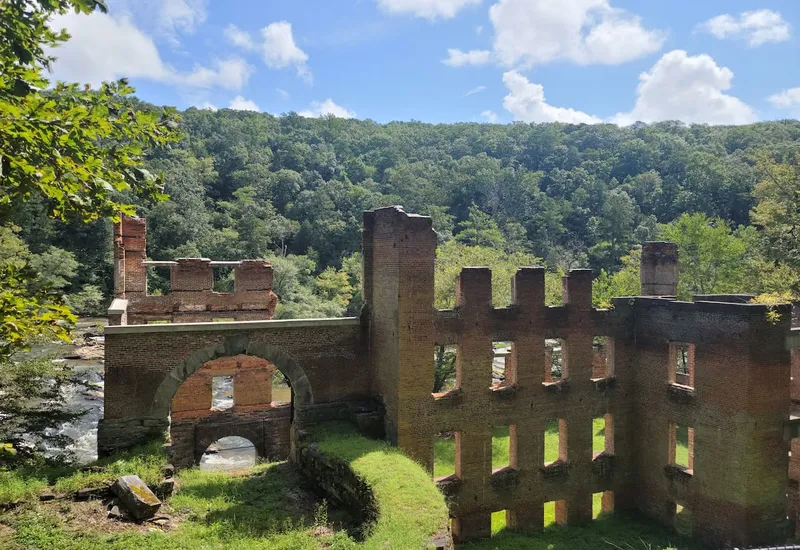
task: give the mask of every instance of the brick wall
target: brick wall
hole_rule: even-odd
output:
[[[214,292],[214,262],[204,258],[180,258],[176,261],[162,262],[170,268],[170,292],[160,296],[147,295],[146,219],[123,216],[114,229],[115,281],[115,297],[128,299],[126,318],[126,324],[145,324],[152,321],[187,322],[209,322],[218,319],[231,319],[239,321],[272,319],[277,305],[277,297],[272,291],[273,269],[270,263],[262,260],[243,260],[239,262],[223,262],[234,267],[235,291],[228,293]]]
[[[197,378],[189,377],[211,359],[230,358],[207,370],[230,370],[231,362],[250,361],[240,355],[264,358],[289,376],[295,390],[294,428],[329,418],[351,418],[375,430],[382,418],[374,410],[345,405],[377,398],[384,405],[383,426],[387,438],[430,469],[433,463],[434,435],[454,431],[456,441],[456,474],[439,482],[449,497],[455,538],[464,541],[489,536],[492,512],[505,510],[510,528],[535,531],[542,529],[544,502],[557,501],[557,521],[576,524],[592,518],[592,494],[603,492],[604,507],[640,511],[665,523],[673,522],[676,504],[692,510],[694,534],[715,545],[776,542],[786,532],[787,490],[799,501],[797,483],[789,486],[788,442],[783,437],[784,422],[789,418],[791,359],[784,343],[789,332],[789,313],[782,305],[778,322],[767,320],[767,307],[748,303],[736,296],[696,297],[694,303],[663,298],[618,298],[612,311],[592,308],[591,271],[574,269],[564,278],[563,304],[555,307],[544,306],[544,268],[521,267],[512,280],[513,304],[510,307],[494,308],[491,299],[492,273],[486,267],[464,267],[456,285],[456,307],[438,312],[433,305],[436,237],[430,219],[405,213],[399,206],[365,213],[362,249],[364,259],[363,295],[366,303],[360,323],[358,319],[109,328],[106,335],[106,418],[100,423],[99,446],[110,449],[115,434],[126,443],[163,428],[171,406],[176,420],[172,439],[193,443],[196,452],[218,425],[244,433],[267,433],[257,390],[248,405],[224,418],[207,412],[210,389],[202,373]],[[677,285],[677,254],[671,243],[649,243],[643,252],[643,290],[652,295],[674,294]],[[457,388],[445,394],[432,395],[435,344],[457,346]],[[509,426],[510,465],[496,470],[492,468],[491,441],[493,427]],[[493,342],[512,342],[504,384],[492,384]],[[561,435],[560,460],[544,464],[544,427],[558,419]],[[550,379],[545,339],[561,339],[563,372],[560,380]],[[242,267],[236,282],[254,296],[267,291],[270,276],[261,273],[247,280]],[[675,456],[677,429],[691,428],[689,465],[679,466]],[[592,419],[605,416],[608,428],[605,453],[593,454]],[[256,362],[247,368],[255,388],[265,375]],[[200,320],[208,311],[174,310],[188,320]],[[192,290],[208,307],[214,306],[208,290]],[[689,373],[677,371],[678,356],[691,364]],[[605,346],[594,346],[594,337],[605,337]],[[270,419],[276,434],[286,427]],[[189,457],[191,443],[179,445]]]

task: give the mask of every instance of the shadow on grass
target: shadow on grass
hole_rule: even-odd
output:
[[[176,511],[188,514],[193,521],[219,525],[221,530],[239,536],[244,533],[255,537],[307,528],[320,524],[324,525],[333,520],[343,524],[347,522],[347,515],[337,509],[331,509],[313,493],[306,479],[292,464],[285,462],[267,466],[261,471],[245,476],[232,476],[227,473],[187,473],[182,480],[182,488],[169,502]]]
[[[540,534],[525,535],[506,529],[500,530],[489,539],[457,546],[465,550],[593,550],[606,548],[612,550],[619,548],[626,550],[661,550],[665,549],[690,550],[701,550],[705,548],[699,543],[637,515],[618,514],[610,515],[604,514],[584,526],[559,526],[553,525],[544,529]]]

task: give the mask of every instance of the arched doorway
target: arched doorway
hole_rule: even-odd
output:
[[[170,457],[175,467],[185,467],[198,463],[211,444],[224,437],[237,436],[250,440],[258,456],[270,459],[284,459],[289,456],[291,423],[313,403],[313,395],[307,379],[299,364],[285,352],[264,344],[252,344],[242,338],[229,338],[224,344],[192,353],[168,375],[157,391],[152,410],[152,417],[170,416]]]
[[[203,454],[198,464],[200,470],[213,472],[224,471],[234,471],[250,469],[256,464],[258,457],[255,445],[247,439],[239,436],[226,436],[212,443]]]

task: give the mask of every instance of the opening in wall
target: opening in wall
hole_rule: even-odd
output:
[[[567,521],[567,504],[566,500],[560,500],[554,501],[545,502],[543,507],[544,515],[544,527],[548,527],[554,525],[566,525]]]
[[[440,397],[458,388],[457,345],[436,344],[434,347],[434,376],[432,392],[435,397]]]
[[[507,519],[507,510],[503,510],[492,513],[491,518],[491,535],[494,536],[502,532],[506,527],[508,522]]]
[[[690,387],[694,387],[695,370],[695,344],[671,342],[669,350],[669,369],[668,374],[670,383],[677,384]]]
[[[566,357],[566,349],[565,340],[558,338],[545,340],[545,383],[560,381],[558,380],[566,379],[568,375],[568,367]]]
[[[272,406],[284,405],[291,403],[292,395],[292,390],[288,378],[279,370],[275,368],[272,374],[271,402]]]
[[[168,295],[171,291],[171,267],[167,266],[155,266],[149,265],[147,268],[147,295],[155,296],[162,295]]]
[[[545,442],[544,447],[544,464],[547,465],[558,460],[567,461],[567,423],[566,419],[550,420],[546,424],[544,438]]]
[[[234,406],[234,389],[233,376],[214,376],[212,379],[212,409],[220,410],[229,409]]]
[[[216,292],[226,293],[234,291],[234,269],[232,266],[222,265],[213,265],[213,291]]]
[[[593,509],[592,516],[594,520],[609,515],[613,514],[614,508],[614,495],[612,491],[604,491],[604,492],[593,493]]]
[[[516,382],[515,354],[514,343],[509,341],[498,341],[492,343],[493,354],[492,373],[492,388],[495,389],[513,386]]]
[[[516,457],[516,425],[508,426],[497,426],[493,428],[492,437],[492,466],[493,470],[508,467],[516,467],[517,462]]]
[[[673,502],[669,502],[667,513],[676,531],[680,534],[686,536],[691,536],[693,533],[693,519],[691,511],[685,506],[679,503]]]
[[[670,423],[669,430],[669,464],[679,466],[693,473],[694,451],[694,429],[691,427]]]
[[[613,416],[609,413],[601,417],[593,418],[593,457],[601,453],[614,454],[614,435]]]
[[[459,441],[458,432],[450,431],[446,431],[435,434],[433,443],[434,449],[434,455],[433,474],[435,480],[456,474],[456,463],[457,449]]]
[[[597,379],[614,376],[614,341],[612,337],[604,336],[595,336],[593,339],[592,372],[592,378]]]

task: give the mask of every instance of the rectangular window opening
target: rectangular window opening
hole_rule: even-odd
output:
[[[492,388],[495,389],[513,386],[516,382],[516,363],[514,343],[509,341],[498,341],[492,343],[493,354],[492,373]]]
[[[592,515],[593,519],[602,519],[602,518],[613,514],[614,510],[614,495],[612,491],[604,491],[604,492],[593,493],[593,510]]]
[[[231,409],[234,405],[234,391],[233,376],[216,376],[212,378],[212,409],[219,410]]]
[[[500,533],[506,528],[507,524],[507,510],[503,510],[492,513],[491,518],[491,535],[494,536]]]
[[[695,344],[671,342],[669,350],[669,382],[673,384],[678,384],[689,387],[694,387],[695,371]]]
[[[545,340],[545,383],[557,382],[567,378],[568,374],[566,356],[566,344],[564,340],[559,338]]]
[[[593,457],[603,453],[610,454],[614,454],[614,435],[613,416],[609,413],[601,417],[593,418]]]
[[[292,391],[288,378],[279,370],[275,368],[272,374],[271,401],[272,406],[285,405],[291,403]]]
[[[445,431],[439,433],[434,436],[433,446],[434,452],[433,474],[434,480],[456,474],[456,463],[457,449],[459,441],[458,432],[452,431]]]
[[[492,466],[493,470],[508,467],[514,468],[517,466],[516,453],[516,425],[508,426],[497,426],[493,428],[492,437]]]
[[[670,510],[673,521],[673,525],[676,531],[680,534],[687,537],[693,535],[693,516],[691,511],[685,506],[679,503],[670,503]]]
[[[225,293],[234,292],[234,270],[232,266],[220,266],[216,265],[212,266],[213,272],[213,286],[212,288],[214,292]]]
[[[166,295],[170,294],[171,290],[171,267],[167,266],[147,266],[147,295],[153,296]]]
[[[557,501],[553,501],[545,502],[543,507],[544,509],[544,527],[546,528],[555,525],[567,525],[567,504],[566,500],[559,500]]]
[[[434,397],[444,397],[446,394],[455,390],[459,387],[457,345],[436,344],[434,347],[434,377],[432,391]]]
[[[676,465],[686,469],[693,474],[694,450],[694,428],[674,423],[670,423],[669,434],[669,464]]]
[[[614,341],[612,337],[604,336],[593,336],[592,363],[592,379],[598,379],[605,378],[614,376]]]
[[[546,465],[559,460],[567,462],[567,423],[566,419],[550,420],[545,425],[544,464]]]

